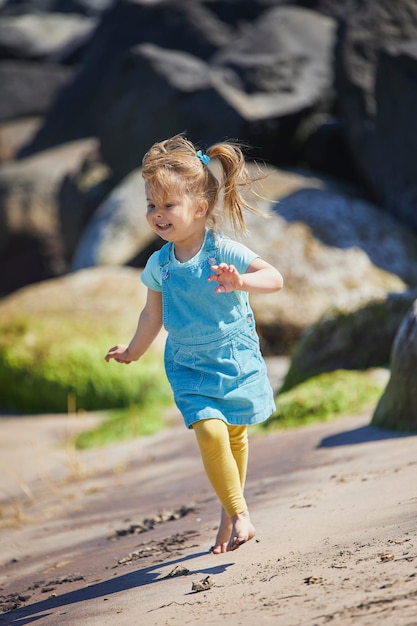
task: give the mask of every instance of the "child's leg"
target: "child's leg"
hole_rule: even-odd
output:
[[[242,492],[243,492],[247,473],[248,455],[248,437],[247,426],[237,426],[227,425],[229,435],[230,447],[238,468]],[[228,516],[224,508],[222,507],[218,532],[212,550],[212,554],[219,554],[228,551],[228,547],[231,540],[233,541],[233,525],[232,518]]]
[[[229,434],[230,447],[238,468],[241,487],[242,491],[243,491],[246,479],[248,460],[248,437],[247,426],[233,426],[229,425],[227,426]]]
[[[234,549],[254,536],[255,532],[250,520],[243,494],[243,485],[246,477],[247,459],[247,438],[246,427],[231,427],[221,420],[217,419],[207,419],[193,424],[206,472],[211,483],[223,506],[222,516],[219,531],[213,551],[217,553]]]
[[[248,435],[246,426],[236,426],[228,425],[230,447],[238,468],[241,487],[243,493],[246,478],[248,458]],[[233,527],[232,518],[228,516],[224,508],[222,506],[220,521],[217,535],[213,546],[211,550],[213,554],[219,554],[227,551],[232,534]]]

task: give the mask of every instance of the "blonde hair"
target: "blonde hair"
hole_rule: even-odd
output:
[[[169,139],[155,143],[145,155],[142,164],[142,175],[146,183],[152,188],[152,192],[162,199],[166,198],[173,186],[177,186],[185,193],[199,199],[207,201],[207,222],[212,228],[217,229],[216,211],[222,191],[223,197],[223,213],[230,223],[235,234],[245,234],[247,230],[243,211],[247,210],[253,213],[266,215],[246,201],[242,193],[244,189],[250,187],[258,178],[252,178],[249,174],[243,153],[239,144],[229,141],[216,144],[207,149],[206,155],[221,165],[221,180],[214,175],[201,152],[197,150],[196,146],[182,135],[177,135]]]

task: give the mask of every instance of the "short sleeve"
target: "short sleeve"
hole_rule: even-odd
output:
[[[161,275],[159,260],[159,251],[155,251],[150,257],[147,262],[145,267],[142,272],[141,277],[142,282],[151,290],[160,292],[162,291],[161,278],[160,273]]]
[[[248,267],[254,259],[259,257],[259,255],[251,250],[243,244],[235,241],[227,237],[222,237],[219,252],[219,262],[224,262],[230,265],[234,265],[238,272],[242,274],[246,272]]]

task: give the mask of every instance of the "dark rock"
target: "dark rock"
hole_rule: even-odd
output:
[[[49,109],[59,91],[72,75],[72,71],[70,68],[48,64],[17,61],[0,61],[0,81],[2,97],[0,99],[0,121],[31,115],[45,114]]]
[[[284,6],[265,11],[254,24],[245,24],[232,41],[214,56],[211,63],[214,70],[221,68],[221,73],[216,82],[216,87],[223,96],[243,117],[246,125],[239,136],[252,145],[262,147],[256,158],[266,158],[275,164],[294,163],[298,130],[304,119],[309,117],[319,110],[332,109],[334,96],[332,88],[332,53],[335,23],[332,19],[311,11],[297,7]]]
[[[415,384],[417,376],[417,300],[415,300],[402,322],[395,337],[392,349],[390,364],[391,376],[387,386],[378,404],[372,419],[372,425],[402,431],[417,431],[417,385]]]
[[[190,139],[204,145],[213,143],[228,136],[241,136],[243,121],[241,116],[212,86],[209,68],[203,61],[186,53],[159,48],[150,44],[146,44],[134,48],[114,63],[97,100],[95,114],[103,159],[112,169],[118,180],[140,165],[144,154],[155,141],[184,131]]]
[[[97,208],[111,190],[112,186],[112,180],[108,168],[102,163],[96,150],[92,150],[77,171],[72,171],[65,175],[60,186],[57,197],[59,220],[66,261],[70,262],[78,245],[85,227]]]
[[[414,0],[398,0],[395,4],[388,0],[363,0],[355,11],[346,15],[340,24],[335,51],[335,83],[338,94],[340,112],[346,124],[347,139],[359,172],[375,199],[410,226],[417,229],[417,215],[415,208],[416,187],[415,183],[417,171],[415,164],[416,143],[415,116],[411,113],[416,108],[416,80],[417,72],[415,39],[417,35],[417,5]]]
[[[64,177],[86,159],[86,155],[94,148],[94,142],[87,140],[51,150],[18,162],[4,164],[0,169],[0,282],[2,294],[13,291],[25,284],[62,274],[67,268],[58,215],[57,193]],[[25,282],[25,271],[28,277]]]
[[[99,90],[113,63],[120,63],[120,55],[134,46],[145,42],[163,46],[167,48],[191,52],[197,57],[208,58],[218,47],[219,29],[213,28],[212,22],[206,27],[206,20],[196,20],[194,3],[175,4],[161,1],[150,4],[144,0],[131,1],[121,0],[104,13],[94,35],[83,63],[73,81],[62,90],[43,127],[35,138],[21,151],[21,155],[27,155],[59,143],[82,137],[96,135],[96,126],[92,106],[97,99]],[[213,42],[213,32],[217,38]],[[147,86],[142,82],[142,88]]]
[[[29,284],[35,283],[61,275],[65,272],[66,267],[62,259],[62,251],[58,240],[51,236],[41,236],[35,233],[18,233],[10,236],[6,247],[0,257],[0,297],[1,297]]]
[[[28,13],[38,13],[53,12],[67,14],[77,14],[91,16],[100,15],[118,0],[5,0],[1,11],[5,15],[20,15]]]

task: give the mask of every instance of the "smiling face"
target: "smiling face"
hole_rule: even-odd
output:
[[[206,219],[206,202],[191,197],[184,189],[180,183],[174,183],[169,189],[162,191],[147,182],[146,186],[147,208],[147,221],[154,232],[163,239],[174,243],[176,247],[191,246],[200,243],[204,235]]]

